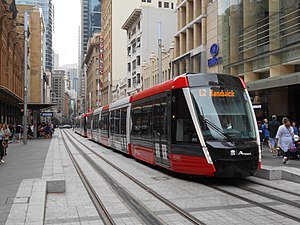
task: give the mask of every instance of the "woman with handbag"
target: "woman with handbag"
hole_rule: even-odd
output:
[[[2,129],[2,124],[0,124],[0,164],[4,164],[4,159],[3,161],[4,153],[4,148],[2,144],[3,142],[4,136],[3,127]]]
[[[282,120],[283,125],[281,125],[278,129],[276,136],[276,142],[284,156],[283,160],[283,164],[288,164],[289,160],[289,149],[292,148],[292,147],[294,143],[293,139],[294,135],[294,131],[288,118],[286,117],[285,116]]]

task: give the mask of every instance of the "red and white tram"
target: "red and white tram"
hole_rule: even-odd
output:
[[[188,74],[177,77],[173,80],[168,81],[96,110],[93,115],[91,125],[93,136],[93,140],[110,147],[131,155],[135,158],[180,173],[208,176],[218,176],[229,177],[248,176],[254,174],[261,166],[261,154],[260,143],[256,121],[250,98],[243,81],[237,77],[228,75],[216,74]]]

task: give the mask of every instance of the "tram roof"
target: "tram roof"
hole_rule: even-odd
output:
[[[157,94],[162,93],[166,91],[181,88],[188,87],[189,85],[188,80],[186,75],[181,75],[176,77],[172,80],[166,81],[162,83],[150,88],[140,92],[132,96],[131,102],[137,101],[144,98],[152,96]]]

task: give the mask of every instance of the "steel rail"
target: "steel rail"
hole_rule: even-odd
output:
[[[144,184],[123,170],[117,166],[106,159],[98,153],[92,149],[88,146],[81,142],[80,141],[81,144],[92,152],[108,164],[118,171],[131,180],[139,186],[168,206],[175,211],[194,224],[200,224],[204,225],[206,224],[202,221],[201,221],[183,209],[179,207],[170,201],[159,194],[148,186]],[[73,137],[73,138],[79,142],[74,135],[69,132],[67,133]]]
[[[68,146],[62,134],[62,136],[63,142],[66,149],[75,168],[83,183],[100,217],[104,223],[104,224],[109,225],[115,225],[115,223],[113,219],[100,199],[92,185],[88,180],[88,179],[85,175],[80,166],[73,155],[72,154],[69,147]]]

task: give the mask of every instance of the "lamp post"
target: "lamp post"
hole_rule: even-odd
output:
[[[162,83],[162,45],[161,28],[161,22],[158,22],[158,83]]]
[[[27,80],[28,72],[27,63],[28,45],[27,39],[28,37],[28,12],[24,12],[24,109],[23,128],[23,144],[27,144],[27,120],[28,116],[27,103],[28,102],[27,95]]]

